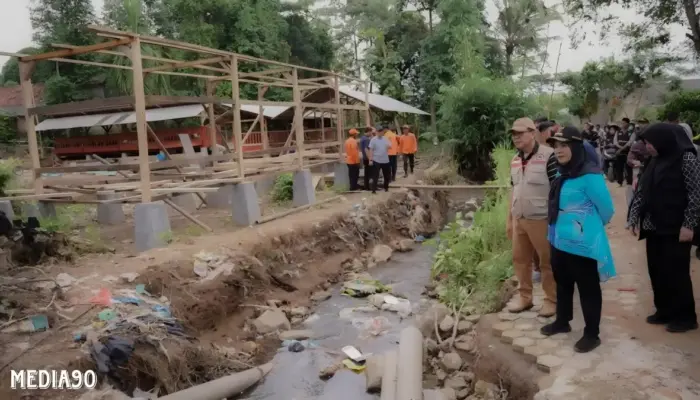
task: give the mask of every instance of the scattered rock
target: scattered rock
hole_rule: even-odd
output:
[[[476,382],[474,389],[475,393],[476,394],[483,397],[487,396],[491,396],[499,391],[497,386],[491,383],[481,380]]]
[[[269,299],[271,300],[267,300],[266,302],[270,307],[279,308],[283,301],[275,299]]]
[[[441,362],[443,366],[447,372],[451,372],[459,370],[461,367],[463,362],[461,356],[455,352],[451,352],[446,354],[441,358]]]
[[[62,288],[64,288],[72,285],[76,280],[75,278],[70,275],[66,273],[59,273],[56,277],[56,283]]]
[[[454,389],[455,391],[459,391],[468,387],[468,383],[467,382],[463,377],[459,376],[451,376],[453,377],[448,377],[445,381],[445,387],[448,387]]]
[[[444,332],[450,331],[453,329],[455,320],[450,315],[446,315],[442,320],[439,325],[440,330]]]
[[[259,345],[255,342],[251,341],[247,341],[242,344],[242,351],[248,354],[253,355],[257,354],[259,349]]]
[[[474,217],[474,212],[472,211],[470,211],[466,213],[464,217],[465,221],[473,221]]]
[[[415,244],[415,240],[409,239],[403,239],[398,242],[397,250],[401,252],[405,252],[412,251],[414,248]]]
[[[139,275],[140,274],[133,272],[129,272],[131,273],[124,273],[120,275],[120,278],[126,283],[130,283],[134,282]]]
[[[451,388],[447,387],[440,389],[446,400],[457,400],[457,395],[455,390]]]
[[[317,314],[313,314],[311,315],[303,321],[303,324],[306,325],[310,325],[314,323],[320,319],[320,318]]]
[[[377,356],[372,356],[367,359],[365,364],[366,388],[367,392],[370,393],[376,392],[381,389],[381,385],[384,367],[384,357],[381,355],[375,355]]]
[[[473,323],[469,321],[463,320],[461,320],[458,324],[457,331],[458,329],[458,333],[466,333],[472,330],[473,328]]]
[[[440,369],[438,369],[435,371],[436,377],[437,377],[439,381],[444,381],[447,377],[447,373],[444,371]]]
[[[333,295],[328,291],[321,291],[315,293],[311,296],[311,300],[317,302],[318,302],[324,301],[328,299]]]
[[[303,340],[311,338],[314,336],[313,331],[309,330],[291,330],[289,331],[281,332],[279,335],[279,339],[283,341],[288,340]]]
[[[456,349],[467,352],[473,352],[476,347],[476,342],[474,337],[470,335],[462,335],[457,338],[454,345]]]
[[[383,244],[380,244],[375,246],[372,252],[372,258],[376,263],[382,262],[386,262],[391,258],[393,251],[391,247]]]
[[[119,280],[117,277],[110,275],[106,275],[102,280],[105,282],[111,283],[115,283]]]
[[[276,309],[274,310],[268,310],[255,320],[253,322],[257,332],[261,334],[265,334],[280,330],[291,330],[291,325],[284,312]]]
[[[298,341],[295,340],[295,341],[288,345],[288,351],[296,353],[301,352],[306,349],[302,342]]]
[[[376,307],[380,309],[384,303],[384,299],[385,295],[383,294],[373,294],[368,297],[368,299],[369,303]]]
[[[441,321],[449,313],[449,309],[443,304],[436,302],[424,312],[416,316],[414,323],[422,333],[424,337],[432,337],[434,334],[434,327],[435,321]]]
[[[460,400],[466,399],[469,395],[471,391],[470,388],[467,387],[457,392],[457,399]]]
[[[481,315],[479,314],[471,314],[473,315],[468,315],[463,317],[465,321],[468,321],[474,324],[476,324],[480,319]]]
[[[434,340],[430,338],[426,338],[424,341],[424,346],[429,355],[433,355],[437,354],[439,350],[438,343]]]
[[[291,316],[296,317],[304,317],[309,314],[309,309],[306,307],[295,307],[290,309],[290,312]]]

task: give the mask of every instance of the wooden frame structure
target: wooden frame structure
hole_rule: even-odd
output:
[[[305,146],[303,119],[305,110],[333,111],[340,116],[346,110],[364,111],[367,124],[371,123],[369,100],[369,85],[367,81],[333,72],[253,57],[183,42],[90,25],[90,30],[107,41],[88,46],[52,45],[58,50],[34,55],[1,53],[19,58],[20,75],[34,188],[30,193],[5,199],[81,203],[151,202],[178,193],[203,193],[215,191],[214,187],[254,179],[268,173],[288,172],[339,161],[342,156],[343,120],[337,117],[335,141]],[[93,157],[105,165],[41,168],[35,124],[41,116],[76,115],[114,108],[135,110],[139,158],[137,164],[113,164],[98,157]],[[96,99],[83,102],[35,107],[31,76],[38,61],[52,61],[131,70],[133,75],[133,95],[109,99]],[[149,163],[148,144],[149,137],[160,142],[146,122],[146,107],[157,103],[165,106],[180,104],[204,104],[207,108],[211,155],[197,158],[187,157],[175,159],[163,148],[168,161]],[[264,156],[256,159],[244,159],[241,125],[241,103],[259,105],[261,122],[264,106],[279,106],[294,107],[293,135],[294,143],[286,143],[283,152],[294,152],[278,157],[269,157],[269,150],[245,154],[249,157]],[[207,96],[193,97],[145,96],[144,77],[147,73],[190,77],[205,80]],[[232,104],[232,130],[235,151],[222,154],[217,144],[217,130],[214,104]],[[340,79],[361,85],[365,93],[365,105],[340,104]],[[181,50],[200,58],[188,61],[147,56],[142,53],[142,45]],[[131,66],[77,60],[68,57],[89,53],[107,54],[130,59]],[[302,103],[305,92],[319,88],[333,88],[336,94],[334,103]],[[263,96],[269,87],[291,88],[293,96],[290,102],[266,101]],[[121,177],[43,177],[48,173],[79,173],[88,171],[116,171]],[[241,100],[240,87],[242,83],[259,85],[257,100]],[[97,192],[110,190],[132,192],[114,200],[96,200]],[[232,98],[226,99],[215,97],[217,85],[223,82],[231,82]],[[212,166],[202,170],[192,170],[190,165],[203,162]],[[241,64],[255,64],[255,72],[241,72]],[[312,78],[302,78],[299,71],[308,71],[318,75]],[[326,147],[336,147],[341,150],[335,154],[325,154]],[[184,68],[196,69],[198,73],[177,71]],[[143,67],[146,59],[149,67]]]

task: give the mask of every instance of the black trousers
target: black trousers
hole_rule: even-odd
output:
[[[371,188],[370,184],[370,180],[374,178],[374,166],[369,164],[369,160],[365,158],[364,160],[363,158],[364,174],[364,178],[363,176],[364,184],[364,190],[370,190]]]
[[[347,164],[350,184],[349,182],[349,189],[350,191],[354,191],[359,190],[359,186],[358,184],[360,169],[360,164]]]
[[[403,169],[406,176],[408,175],[409,169],[409,165],[410,167],[410,172],[412,175],[414,171],[415,155],[416,154],[404,154],[403,157]]]
[[[599,337],[599,328],[602,310],[602,294],[597,266],[597,262],[593,259],[571,254],[551,247],[551,263],[557,288],[556,322],[564,324],[568,324],[573,318],[573,306],[574,286],[578,287],[581,305],[585,323],[584,335],[595,338]]]
[[[657,312],[660,316],[681,322],[697,322],[691,277],[690,273],[691,243],[682,243],[678,241],[678,235],[659,235],[650,232],[646,239],[646,247],[648,270],[654,296],[654,302]]]
[[[372,192],[375,193],[377,189],[379,176],[380,170],[383,178],[383,186],[385,191],[388,191],[390,181],[391,177],[391,167],[390,163],[377,163],[375,162],[373,166],[373,173]]]
[[[620,186],[625,182],[629,185],[632,185],[633,181],[633,170],[631,166],[627,163],[627,159],[626,155],[621,155],[615,158],[614,165],[614,173],[615,179]]]
[[[389,155],[389,160],[391,176],[391,181],[395,181],[396,180],[397,166],[397,162],[398,156],[396,155]]]

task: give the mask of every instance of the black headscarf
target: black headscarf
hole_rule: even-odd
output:
[[[588,158],[582,141],[573,140],[568,143],[572,156],[570,160],[567,164],[557,164],[558,168],[559,174],[551,184],[550,188],[548,206],[548,223],[551,225],[556,222],[560,209],[560,196],[563,185],[566,180],[576,178],[588,174],[600,173],[600,170],[595,161]]]
[[[641,188],[641,194],[643,197],[645,206],[640,215],[642,218],[650,202],[654,202],[654,196],[652,196],[652,188],[656,182],[660,182],[669,171],[672,166],[681,161],[683,156],[687,151],[697,155],[696,148],[682,127],[678,125],[669,123],[657,123],[647,127],[643,132],[641,136],[644,141],[653,145],[656,150],[657,154],[650,159],[645,167],[644,172],[640,180]]]

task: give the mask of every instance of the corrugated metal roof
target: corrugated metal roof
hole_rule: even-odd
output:
[[[58,130],[82,127],[105,126],[134,123],[136,122],[136,116],[134,111],[122,112],[76,116],[48,119],[43,121],[35,127],[37,131]],[[200,104],[150,109],[146,110],[146,120],[149,122],[195,117],[204,112],[204,107]]]
[[[263,106],[263,116],[270,118],[274,118],[276,117],[288,109],[290,107],[284,106]],[[259,114],[259,105],[254,105],[242,103],[241,106],[241,110],[247,112],[257,115]],[[227,104],[226,106],[233,107]]]
[[[384,111],[425,115],[429,115],[429,114],[417,108],[387,96],[373,93],[369,93],[368,99],[370,106]],[[363,102],[365,101],[365,96],[364,92],[357,91],[349,88],[350,87],[340,87],[339,89],[341,93]]]

